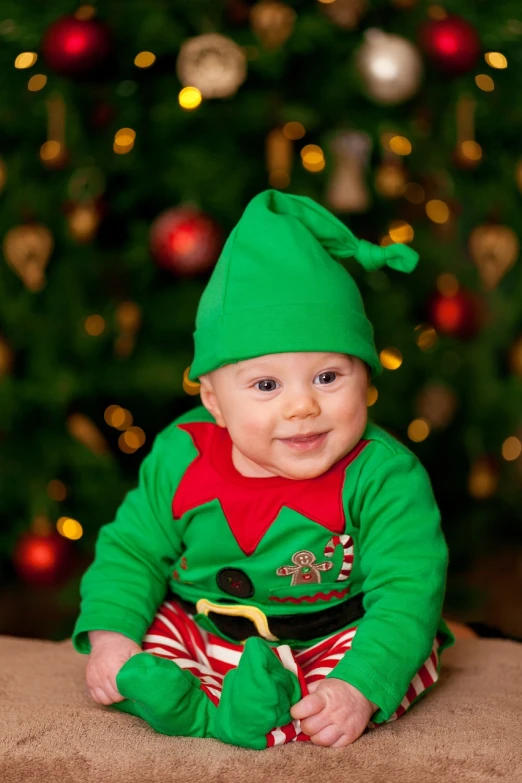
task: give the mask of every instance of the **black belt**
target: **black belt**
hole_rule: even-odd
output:
[[[333,633],[345,627],[355,620],[361,618],[365,612],[363,605],[364,593],[359,593],[349,599],[323,610],[301,614],[267,616],[270,632],[279,639],[286,639],[300,641],[306,641]],[[220,632],[234,640],[241,641],[252,636],[260,636],[254,623],[248,617],[225,615],[209,611],[208,616]],[[171,592],[168,600],[173,599],[181,605],[184,610],[190,614],[197,614],[196,605]]]

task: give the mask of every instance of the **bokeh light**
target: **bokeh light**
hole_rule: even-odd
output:
[[[448,221],[450,213],[448,205],[441,200],[435,199],[427,202],[426,207],[426,214],[434,223],[442,224]]]
[[[106,323],[103,317],[97,314],[95,314],[87,317],[84,322],[84,326],[85,330],[89,335],[94,336],[98,336],[102,334],[105,328]]]
[[[502,455],[505,460],[510,461],[516,460],[521,455],[522,451],[522,444],[520,440],[516,437],[512,436],[505,440],[502,446]]]
[[[20,69],[26,69],[32,67],[36,62],[39,56],[34,52],[23,52],[16,57],[15,62],[15,68]]]
[[[135,57],[134,62],[135,65],[140,68],[147,68],[151,66],[156,60],[156,56],[152,52],[148,51],[142,51]]]
[[[65,516],[59,518],[56,524],[56,527],[60,535],[71,540],[77,540],[81,538],[83,534],[83,529],[81,524],[76,520]]]
[[[408,427],[407,433],[409,438],[414,442],[418,443],[426,440],[430,433],[430,427],[429,423],[426,419],[420,418],[412,421]]]
[[[191,86],[187,86],[181,90],[178,96],[179,105],[186,110],[194,110],[202,103],[202,94],[198,88]]]
[[[507,59],[504,55],[498,52],[489,52],[485,54],[485,60],[487,64],[494,68],[499,69],[503,69],[507,68],[508,64]]]
[[[397,348],[389,347],[382,350],[379,356],[381,363],[383,367],[389,370],[396,370],[402,365],[403,359],[402,354]]]
[[[296,140],[300,139],[304,136],[306,132],[304,126],[300,122],[292,121],[285,124],[283,128],[283,134],[288,138],[292,140]]]

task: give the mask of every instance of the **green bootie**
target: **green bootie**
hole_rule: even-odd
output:
[[[296,675],[286,669],[265,640],[259,637],[250,637],[246,642],[237,668],[230,670],[224,678],[223,689],[214,725],[217,738],[226,743],[253,749],[266,749],[266,734],[274,728],[291,722],[290,707],[301,699],[301,689]]]
[[[125,663],[116,676],[116,685],[119,693],[128,700],[112,704],[114,708],[141,718],[160,733],[174,736],[215,737],[214,722],[217,709],[200,687],[198,678],[191,673],[182,669],[173,661],[144,652],[134,655]]]

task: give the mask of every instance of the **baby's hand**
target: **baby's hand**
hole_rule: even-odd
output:
[[[310,693],[293,706],[290,711],[292,718],[301,720],[301,728],[304,733],[310,736],[312,743],[320,746],[345,747],[359,738],[366,728],[371,717],[378,707],[371,702],[357,689],[345,681],[335,678],[326,678],[311,684],[309,688]]]
[[[109,631],[92,631],[88,633],[92,648],[89,657],[86,670],[86,681],[90,695],[95,702],[107,705],[125,700],[116,689],[116,675],[127,660],[135,654],[142,652],[140,645],[122,634]]]

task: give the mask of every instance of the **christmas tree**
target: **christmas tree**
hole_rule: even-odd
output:
[[[519,142],[522,108],[513,98],[521,52],[522,26],[514,0],[496,3],[456,0],[441,6],[415,0],[258,0],[162,0],[79,6],[66,0],[14,2],[0,0],[0,35],[3,66],[1,185],[0,346],[0,460],[2,525],[0,539],[0,632],[61,638],[70,633],[79,604],[78,586],[101,525],[112,520],[156,434],[177,416],[200,402],[198,387],[187,380],[197,303],[227,236],[252,196],[268,187],[313,197],[348,224],[356,235],[381,244],[410,243],[422,258],[412,276],[382,269],[369,274],[347,262],[362,291],[385,370],[367,396],[371,418],[409,446],[427,467],[441,509],[451,557],[445,613],[458,619],[487,619],[484,608],[496,599],[485,584],[465,578],[475,567],[486,582],[484,562],[512,551],[507,569],[520,568],[522,544],[522,273],[518,258],[522,161]],[[506,632],[522,634],[522,624],[506,620]]]

